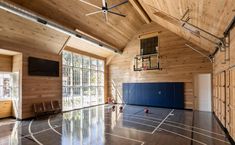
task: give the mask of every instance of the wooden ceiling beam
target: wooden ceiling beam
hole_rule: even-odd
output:
[[[69,46],[67,46],[63,49],[66,51],[68,51],[83,55],[84,55],[98,59],[105,60],[107,59],[104,57],[99,56],[95,54],[87,52],[80,50],[77,49]]]
[[[154,14],[154,15],[159,17],[175,25],[181,26],[182,22],[181,24],[180,20],[176,19],[177,18],[171,17],[171,16],[159,11],[156,11]]]
[[[148,15],[142,7],[138,1],[139,0],[129,0],[129,1],[132,5],[137,11],[146,23],[149,24],[151,21],[150,17]]]

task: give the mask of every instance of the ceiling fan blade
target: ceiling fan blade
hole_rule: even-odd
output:
[[[112,14],[124,17],[126,17],[126,15],[125,15],[111,11],[107,10],[109,11],[106,11]]]
[[[102,5],[103,7],[107,7],[107,1],[106,0],[102,0]]]
[[[120,3],[112,6],[107,9],[112,9],[121,5],[128,3],[128,0],[125,1]]]
[[[101,13],[103,11],[101,10],[99,11],[97,11],[86,14],[86,16],[89,16],[94,14]]]
[[[96,9],[101,9],[102,11],[102,8],[88,2],[84,0],[79,0],[82,2],[93,7],[98,8]]]
[[[102,14],[104,14],[104,17],[106,23],[108,20],[108,16],[107,12]]]

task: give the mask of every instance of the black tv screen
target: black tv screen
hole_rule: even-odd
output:
[[[59,62],[57,61],[55,61],[43,59],[33,57],[29,57],[28,60],[28,74],[32,76],[55,76],[53,77],[59,76]]]

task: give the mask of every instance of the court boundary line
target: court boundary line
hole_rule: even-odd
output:
[[[190,140],[192,140],[196,142],[201,142],[194,139],[188,137],[177,133],[172,131],[167,131],[170,132],[179,136],[186,138]],[[138,142],[142,143],[140,144],[143,145],[146,143],[143,141],[136,140],[134,139],[128,138],[121,136],[113,134],[113,136],[118,136],[122,138],[127,139]],[[127,128],[118,126],[114,126],[118,128],[123,128],[129,130],[133,130],[141,132],[142,132],[144,131],[135,129],[131,128]],[[45,129],[31,134],[35,134],[33,135],[37,134],[50,130],[51,130],[51,128],[47,128],[49,129]],[[25,138],[31,136],[29,133],[28,135],[26,135],[20,138]],[[133,123],[137,123],[139,122],[129,121]],[[56,128],[63,127],[61,126],[56,126],[58,127],[54,127]],[[153,134],[150,132],[146,132],[144,133]],[[110,126],[110,124],[103,124],[106,125]],[[167,129],[164,129],[164,131],[165,130]],[[143,123],[142,125],[144,125]],[[163,130],[162,128],[159,129],[162,129]],[[105,133],[107,133],[106,131]],[[108,134],[110,134],[109,132]],[[146,124],[145,125],[146,127]]]
[[[161,124],[157,124],[159,125],[153,130],[152,134],[154,134],[158,129],[166,120],[169,116],[171,116],[174,111],[174,109],[172,109],[169,113],[160,123]]]
[[[173,134],[175,134],[179,136],[187,139],[192,140],[199,143],[201,142],[194,139],[188,137],[177,133],[172,131],[168,131],[170,130],[159,128],[162,130],[164,130]],[[118,126],[114,126],[118,128],[123,128],[129,130],[133,130],[141,132],[143,132],[143,131],[132,128],[127,128]],[[51,128],[47,128],[49,129],[45,129],[31,134],[35,134],[33,135],[37,134],[50,130],[51,130]],[[141,141],[129,138],[129,140],[136,141],[136,142],[140,142],[141,144],[142,145],[146,144],[145,143],[144,141]],[[22,137],[19,138],[25,138],[31,136],[29,133],[28,135],[26,135]],[[127,139],[126,137],[121,136],[113,134],[113,135],[118,136],[122,138]],[[103,124],[106,125],[110,126],[112,124]],[[58,127],[54,127],[56,128],[63,127],[61,126],[56,126]],[[153,134],[150,132],[146,132],[144,133]],[[134,123],[136,122],[130,121]],[[203,143],[203,145],[207,145],[205,144]],[[106,131],[105,133],[107,133]],[[109,132],[108,134],[110,134]]]
[[[186,136],[173,131],[172,131],[165,129],[159,127],[159,129],[163,130],[167,130],[165,131],[170,132],[184,138],[197,142],[204,145],[208,145],[200,141]],[[139,124],[139,122],[132,121],[128,121],[130,122]],[[128,129],[133,129],[131,128],[127,128],[123,127],[123,128]],[[152,132],[148,132],[152,135],[153,135]],[[142,122],[143,125],[148,126],[147,124],[143,124]],[[119,128],[121,127],[115,126]],[[125,119],[124,121],[126,121]],[[134,130],[136,130],[135,128]]]
[[[205,129],[193,126],[188,125],[181,123],[168,120],[164,121],[166,122],[174,124],[177,124],[191,128],[193,128],[206,132],[221,136],[225,137],[225,135],[223,134],[213,132]],[[136,115],[127,113],[125,114],[124,112],[124,115],[135,116],[136,116],[149,119],[155,119],[151,121],[153,121],[160,120],[158,121],[162,120],[159,118],[155,118],[150,116],[146,116]]]
[[[50,121],[51,116],[49,116],[48,119],[48,124],[51,129],[56,133],[57,133],[57,134],[62,136],[62,134],[53,128]]]
[[[220,141],[226,143],[228,143],[231,144],[228,142],[215,137],[207,135],[208,134],[204,134],[202,133],[197,131],[191,130],[187,128],[180,127],[172,124],[166,123],[165,122],[162,124],[169,126],[181,129],[186,131],[193,132],[200,135],[213,139],[216,139],[214,140]],[[147,121],[158,123],[160,123],[160,121],[157,121],[149,120],[145,118],[146,119],[142,118],[139,118],[131,116],[131,118],[134,118]]]
[[[124,139],[133,141],[141,143],[141,145],[144,145],[145,143],[145,142],[138,140],[130,138],[129,138],[122,136],[121,136],[114,134],[106,132],[103,133],[108,134],[112,136],[118,137]],[[63,135],[57,131],[51,126],[50,121],[50,115],[48,119],[48,124],[53,131],[61,136]],[[105,124],[104,122],[104,125],[112,125],[110,124]],[[135,131],[137,131],[136,129]]]
[[[134,139],[128,138],[114,134],[112,135],[114,136],[118,136],[122,138],[127,139],[134,141],[136,141],[142,143],[141,145],[144,145],[145,142],[136,140]],[[193,139],[183,135],[170,131],[171,132],[185,138],[198,142],[197,140]],[[41,133],[45,131],[51,130],[51,128],[47,128],[49,129],[45,129],[34,133],[32,134],[37,134]],[[137,130],[132,128],[124,128],[127,129],[135,130],[141,132],[143,132],[141,130]],[[140,122],[128,121],[134,123],[138,123]],[[28,136],[30,135],[25,135],[27,136],[21,137],[24,138]],[[146,126],[146,124],[143,123],[141,124]],[[56,128],[61,127],[63,126],[57,126],[59,127],[54,127]],[[117,126],[115,127],[122,128],[118,126]],[[148,132],[148,133],[152,134],[149,132]],[[106,125],[105,123],[104,125]],[[160,129],[162,129],[161,127]],[[165,128],[164,130],[166,130]],[[105,133],[107,133],[106,131]]]
[[[141,143],[141,145],[144,145],[145,143],[145,142],[138,140],[129,138],[122,136],[121,136],[114,134],[106,132],[104,133],[106,134],[117,137],[124,139],[133,141]]]
[[[151,132],[141,130],[133,128],[128,128],[120,126],[116,125],[118,126],[114,126],[117,128],[121,128],[129,130],[133,130],[139,132],[149,134],[151,134]],[[113,126],[110,124],[104,124],[108,126]]]
[[[53,129],[55,128],[62,127],[62,126],[53,127],[49,125],[51,127],[47,129],[46,129],[33,133],[32,132],[31,128],[33,121],[32,119],[29,125],[29,128],[27,129],[30,129],[29,134],[22,137],[20,138],[25,138],[29,136],[30,136],[34,139],[31,135],[34,135],[39,134],[45,131],[51,130],[52,129],[54,131]],[[170,132],[170,133],[178,135],[185,138],[187,137],[189,139],[197,142],[197,140],[194,139],[183,135],[176,132],[165,129],[164,129],[159,126],[159,130],[160,129],[164,131]],[[168,125],[166,122],[173,122],[168,124],[170,125],[171,126],[177,126],[175,125],[174,124],[181,124],[183,126],[188,127],[186,126],[193,128],[197,128],[197,127],[192,126],[183,124],[181,123],[174,122],[172,121],[168,121],[166,120],[161,123],[164,124]],[[155,122],[159,122],[156,120],[160,120],[160,119],[149,116],[150,117],[147,116],[142,117],[144,118],[139,118],[137,119],[142,119]],[[127,129],[135,130],[140,132],[144,132],[142,130],[138,130],[133,128],[125,128]],[[132,117],[138,118],[136,117],[134,116],[142,116],[140,115],[136,115],[130,114],[131,118]],[[212,133],[214,133],[207,130],[204,131],[207,132]],[[147,119],[147,118],[151,117],[149,118],[155,119],[153,120]],[[48,122],[50,119],[51,118],[48,118]],[[140,123],[143,125],[144,125],[144,123]],[[121,128],[121,127],[115,126],[116,127]],[[104,123],[104,125],[108,125],[106,124]],[[217,135],[221,135],[223,134],[219,134]],[[126,115],[125,113],[122,114]],[[198,144],[200,142],[200,141],[199,140]],[[201,143],[206,144],[202,142],[201,142]],[[202,129],[200,128],[198,128],[198,129]],[[110,116],[109,118],[111,119]],[[130,122],[129,119],[128,121]],[[123,128],[124,128],[126,127],[122,127]],[[108,132],[103,132],[106,133]],[[37,140],[36,137],[35,139]],[[131,137],[130,139],[132,140]],[[180,126],[179,128],[181,128]],[[185,129],[187,129],[186,127]],[[202,130],[204,130],[203,128]],[[31,130],[31,134],[30,132]],[[215,132],[214,134],[216,134]],[[118,134],[117,136],[119,136]],[[61,136],[61,133],[60,134]]]
[[[181,134],[177,133],[173,131],[171,131],[166,129],[160,128],[161,130],[174,134],[187,139],[194,141],[203,145],[208,145],[205,143],[194,139]]]
[[[29,124],[28,128],[29,134],[36,143],[40,145],[44,145],[34,137],[34,135],[31,130],[31,126],[33,122],[34,119],[32,119]]]

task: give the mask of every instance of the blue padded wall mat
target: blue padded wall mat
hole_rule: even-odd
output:
[[[182,82],[159,83],[154,83],[150,82],[152,83],[123,83],[123,100],[125,104],[139,105],[148,106],[164,107],[171,108],[177,108],[184,109],[184,83]]]

